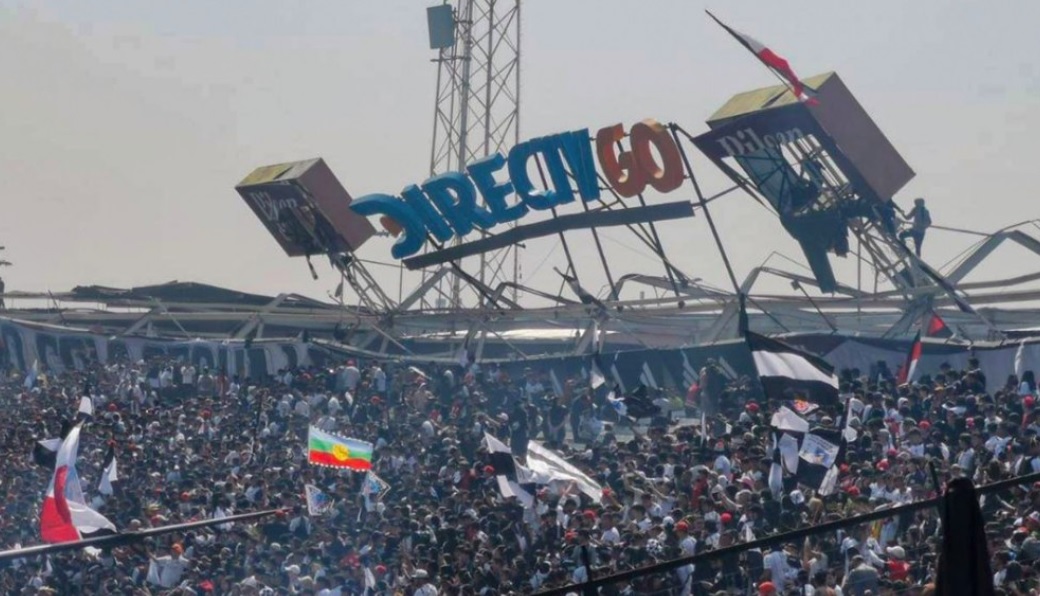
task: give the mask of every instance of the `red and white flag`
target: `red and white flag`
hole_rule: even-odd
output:
[[[897,383],[901,385],[910,382],[914,381],[917,366],[922,353],[921,333],[918,332],[913,342],[904,364],[900,369],[897,379]]]
[[[115,526],[109,520],[86,505],[75,465],[77,458],[81,425],[77,424],[70,431],[63,441],[56,455],[55,469],[40,513],[40,529],[42,541],[50,543],[72,542],[81,539],[84,534],[92,534],[116,531]]]
[[[801,101],[813,106],[819,102],[807,92],[804,86],[791,67],[786,59],[776,53],[767,46],[749,35],[739,32],[724,24],[710,12],[706,11],[708,15],[735,38],[765,65],[783,78],[789,85],[795,96]]]

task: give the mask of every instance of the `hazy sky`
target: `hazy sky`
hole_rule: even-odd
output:
[[[4,215],[0,221],[0,243],[16,266],[1,272],[11,290],[64,290],[79,284],[130,285],[193,280],[271,294],[289,290],[322,298],[337,282],[323,263],[319,282],[312,280],[303,261],[287,259],[232,188],[256,166],[322,155],[352,195],[396,191],[427,176],[436,70],[426,39],[425,2],[412,0],[272,2],[266,1],[0,1],[0,69],[5,79],[0,144]],[[918,174],[898,198],[905,207],[919,194],[928,198],[936,224],[988,231],[1040,215],[1034,184],[1040,154],[1040,67],[1036,23],[1040,22],[1040,2],[871,1],[730,2],[603,0],[531,0],[523,4],[522,137],[644,119],[679,122],[693,133],[702,132],[705,118],[734,93],[775,83],[769,73],[702,13],[705,7],[784,54],[803,77],[835,69]],[[740,278],[775,250],[795,258],[801,254],[773,217],[745,196],[732,195],[713,208]],[[728,284],[703,218],[667,224],[662,231],[665,246],[686,273],[724,287]],[[550,267],[564,263],[554,238],[532,243],[523,258],[524,282],[545,287],[556,283]],[[616,272],[663,272],[625,232],[603,233]],[[936,232],[926,241],[925,258],[940,266],[977,239]],[[585,231],[579,238],[591,290],[603,283]],[[1012,249],[1000,263],[1001,275],[1033,271]],[[362,257],[389,261],[389,240],[379,239],[362,248]],[[722,182],[703,158],[695,165],[715,191]],[[396,295],[397,269],[373,269]]]

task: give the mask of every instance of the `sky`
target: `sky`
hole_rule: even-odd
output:
[[[428,177],[436,69],[426,35],[425,1],[313,0],[303,3],[251,0],[155,2],[0,0],[0,70],[5,77],[0,157],[3,190],[0,241],[14,265],[1,271],[9,290],[61,292],[77,285],[133,286],[177,280],[202,282],[262,293],[294,292],[325,299],[339,280],[318,261],[319,280],[313,280],[303,260],[287,258],[234,191],[234,185],[257,166],[322,156],[353,196],[398,190]],[[678,122],[693,134],[706,130],[704,120],[734,93],[776,83],[771,74],[703,13],[705,8],[783,54],[801,76],[836,70],[918,175],[895,198],[907,209],[917,195],[927,197],[935,224],[987,232],[1040,215],[1033,184],[1040,120],[1040,67],[1035,24],[1040,21],[1040,3],[1025,0],[1001,3],[879,0],[859,3],[659,0],[526,0],[522,6],[521,138],[650,118]],[[802,272],[800,252],[775,218],[746,196],[734,194],[711,206],[739,279],[764,261]],[[721,288],[729,285],[703,216],[660,226],[664,247],[684,272]],[[530,243],[521,256],[522,283],[555,290],[560,285],[551,267],[566,267],[561,249],[553,237]],[[663,274],[662,267],[624,231],[604,230],[602,237],[616,275],[631,272]],[[941,267],[979,238],[934,230],[926,242],[924,258]],[[605,282],[586,232],[578,232],[575,252],[584,283],[600,293]],[[1022,274],[1036,270],[1011,248],[987,276]],[[390,262],[390,239],[374,239],[359,251],[364,259]],[[370,266],[392,297],[399,293],[397,267]],[[723,179],[702,158],[694,164],[710,191],[723,189]],[[777,281],[764,280],[761,289],[782,288]],[[855,270],[847,261],[838,266],[843,275]],[[406,275],[405,294],[419,278]]]

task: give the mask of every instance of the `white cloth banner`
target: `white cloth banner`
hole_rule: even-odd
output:
[[[799,453],[800,458],[810,463],[827,467],[831,467],[835,464],[840,447],[816,435],[808,434],[803,439],[801,449]]]

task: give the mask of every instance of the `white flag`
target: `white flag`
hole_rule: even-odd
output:
[[[113,482],[118,480],[117,465],[117,459],[113,456],[111,460],[102,472],[98,489],[99,493],[106,495],[113,495],[112,481]]]
[[[590,371],[590,384],[593,389],[595,389],[603,385],[606,379],[595,360],[593,360]]]
[[[1024,338],[1020,343],[1016,351],[1014,359],[1014,372],[1020,381],[1026,369],[1025,360],[1025,349],[1026,341]]]
[[[39,372],[39,361],[35,359],[33,365],[26,377],[24,382],[24,386],[27,390],[32,389],[35,385]]]
[[[464,368],[468,368],[470,364],[470,360],[468,348],[468,345],[463,345],[460,349],[457,356],[458,364]]]

